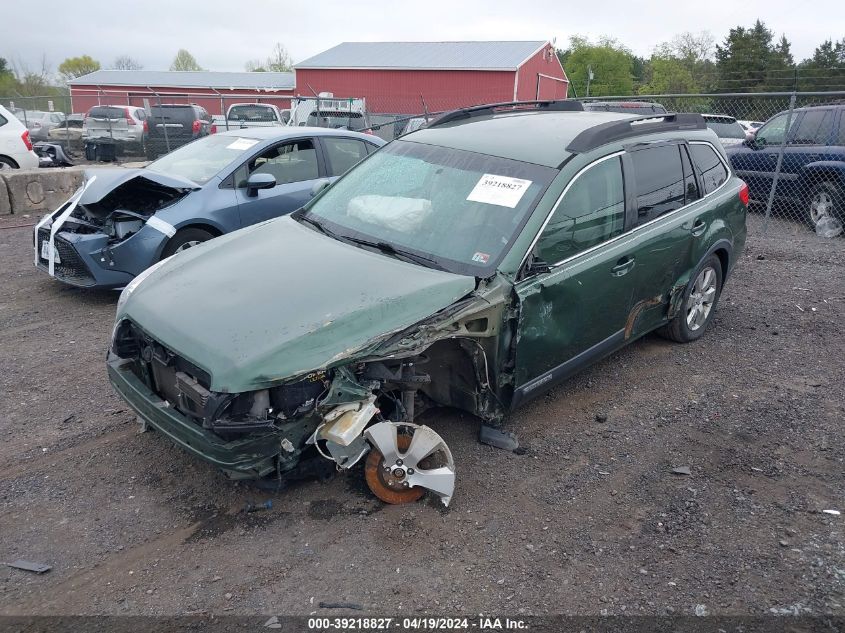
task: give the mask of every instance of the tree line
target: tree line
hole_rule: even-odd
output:
[[[785,35],[778,37],[758,19],[752,27],[733,27],[721,43],[707,31],[697,33],[685,32],[657,46],[649,58],[634,55],[629,48],[614,38],[603,37],[594,42],[582,36],[571,36],[568,47],[558,50],[558,55],[570,81],[570,96],[608,96],[786,91],[822,91],[845,90],[845,39],[823,41],[808,58],[796,63],[791,52],[791,45]]]

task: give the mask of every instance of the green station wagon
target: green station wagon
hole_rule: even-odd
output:
[[[448,505],[455,487],[455,466],[449,447],[435,431],[414,421],[427,406],[453,406],[481,418],[481,440],[508,449],[517,446],[515,437],[500,430],[510,411],[590,364],[655,329],[679,343],[699,339],[712,319],[723,286],[745,243],[748,187],[732,173],[718,139],[698,114],[669,114],[636,118],[614,113],[582,111],[579,103],[559,101],[500,104],[457,110],[382,147],[292,215],[240,230],[173,256],[139,275],[121,294],[108,362],[110,382],[146,424],[235,478],[251,478],[280,483],[331,468],[350,468],[363,459],[367,483],[377,497],[392,504],[411,501],[430,491]]]

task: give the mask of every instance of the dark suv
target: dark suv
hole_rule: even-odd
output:
[[[152,106],[148,122],[147,158],[152,160],[197,138],[211,134],[213,124],[212,117],[203,107],[196,105],[165,104]]]
[[[787,130],[788,112],[781,112],[770,119],[756,131],[754,138],[728,150],[730,161],[737,174],[747,182],[753,199],[764,202],[768,199],[773,183],[779,154],[783,148],[782,164],[775,195],[775,201],[799,205],[804,218],[812,228],[829,216],[841,222],[845,220],[845,104],[801,108],[794,110]]]
[[[147,425],[236,478],[273,477],[273,483],[311,471],[314,461],[345,470],[366,456],[365,475],[373,494],[390,503],[410,502],[430,490],[448,504],[453,492],[455,472],[451,453],[441,437],[415,417],[425,406],[457,407],[483,420],[481,441],[512,449],[516,442],[495,428],[517,407],[599,359],[656,329],[678,343],[698,340],[712,320],[723,285],[744,247],[747,186],[732,174],[720,142],[698,113],[631,118],[616,113],[584,112],[577,101],[545,101],[475,107],[452,112],[374,152],[293,215],[231,233],[178,254],[144,272],[125,288],[119,301],[108,366],[111,383]]]

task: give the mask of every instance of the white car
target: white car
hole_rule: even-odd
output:
[[[736,121],[742,126],[746,133],[746,138],[750,140],[755,137],[756,132],[764,123],[759,121],[743,120]]]
[[[29,130],[6,108],[0,105],[0,169],[19,168],[39,168],[39,160],[32,148]]]

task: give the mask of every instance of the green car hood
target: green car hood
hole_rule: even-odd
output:
[[[211,374],[211,390],[221,392],[241,392],[263,388],[308,372],[342,364],[362,348],[385,335],[401,330],[441,310],[474,290],[475,278],[430,269],[346,244],[312,230],[290,218],[284,217],[232,233],[178,254],[141,282],[127,299],[117,318],[129,318],[150,336]]]

